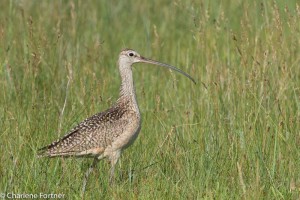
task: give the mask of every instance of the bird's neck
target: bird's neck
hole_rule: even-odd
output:
[[[134,85],[132,72],[131,67],[120,67],[121,83],[120,91],[118,101],[116,102],[126,102],[130,103],[133,107],[132,108],[137,111],[139,110],[136,98],[135,89]]]

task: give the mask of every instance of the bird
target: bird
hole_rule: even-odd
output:
[[[136,139],[141,129],[141,116],[136,96],[133,78],[132,65],[136,63],[146,63],[155,65],[165,67],[178,72],[190,79],[190,80],[196,84],[195,80],[187,73],[171,65],[156,61],[142,56],[134,50],[130,49],[125,49],[120,52],[118,61],[119,71],[121,78],[121,84],[118,98],[111,108],[96,114],[86,119],[69,131],[66,135],[50,144],[38,150],[38,157],[68,157],[72,156],[77,157],[90,157],[94,158],[93,162],[86,172],[83,181],[82,192],[84,193],[89,175],[93,170],[101,158],[108,158],[110,162],[109,183],[113,183],[115,167],[123,150],[130,146]]]

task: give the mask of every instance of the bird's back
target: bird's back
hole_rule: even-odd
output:
[[[111,108],[103,112],[93,115],[77,125],[70,132],[60,139],[45,147],[40,150],[39,155],[52,157],[57,156],[98,156],[104,153],[104,152],[108,147],[117,149],[121,149],[128,146],[139,130],[140,124],[140,118],[139,113],[134,110],[129,102],[125,101],[126,102],[119,102]]]

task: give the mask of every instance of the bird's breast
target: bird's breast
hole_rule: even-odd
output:
[[[134,142],[138,135],[140,131],[141,127],[141,119],[139,113],[132,113],[131,115],[127,117],[128,123],[123,129],[122,134],[119,135],[113,142],[111,147],[116,150],[119,149],[124,149],[128,147]]]

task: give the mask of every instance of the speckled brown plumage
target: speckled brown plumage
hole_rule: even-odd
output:
[[[40,150],[39,155],[52,157],[57,156],[98,156],[103,153],[106,147],[112,144],[112,142],[122,134],[126,128],[131,125],[132,121],[136,121],[138,117],[131,107],[129,101],[123,100],[125,101],[119,101],[111,108],[103,112],[94,115],[81,122],[62,138],[45,147]]]

